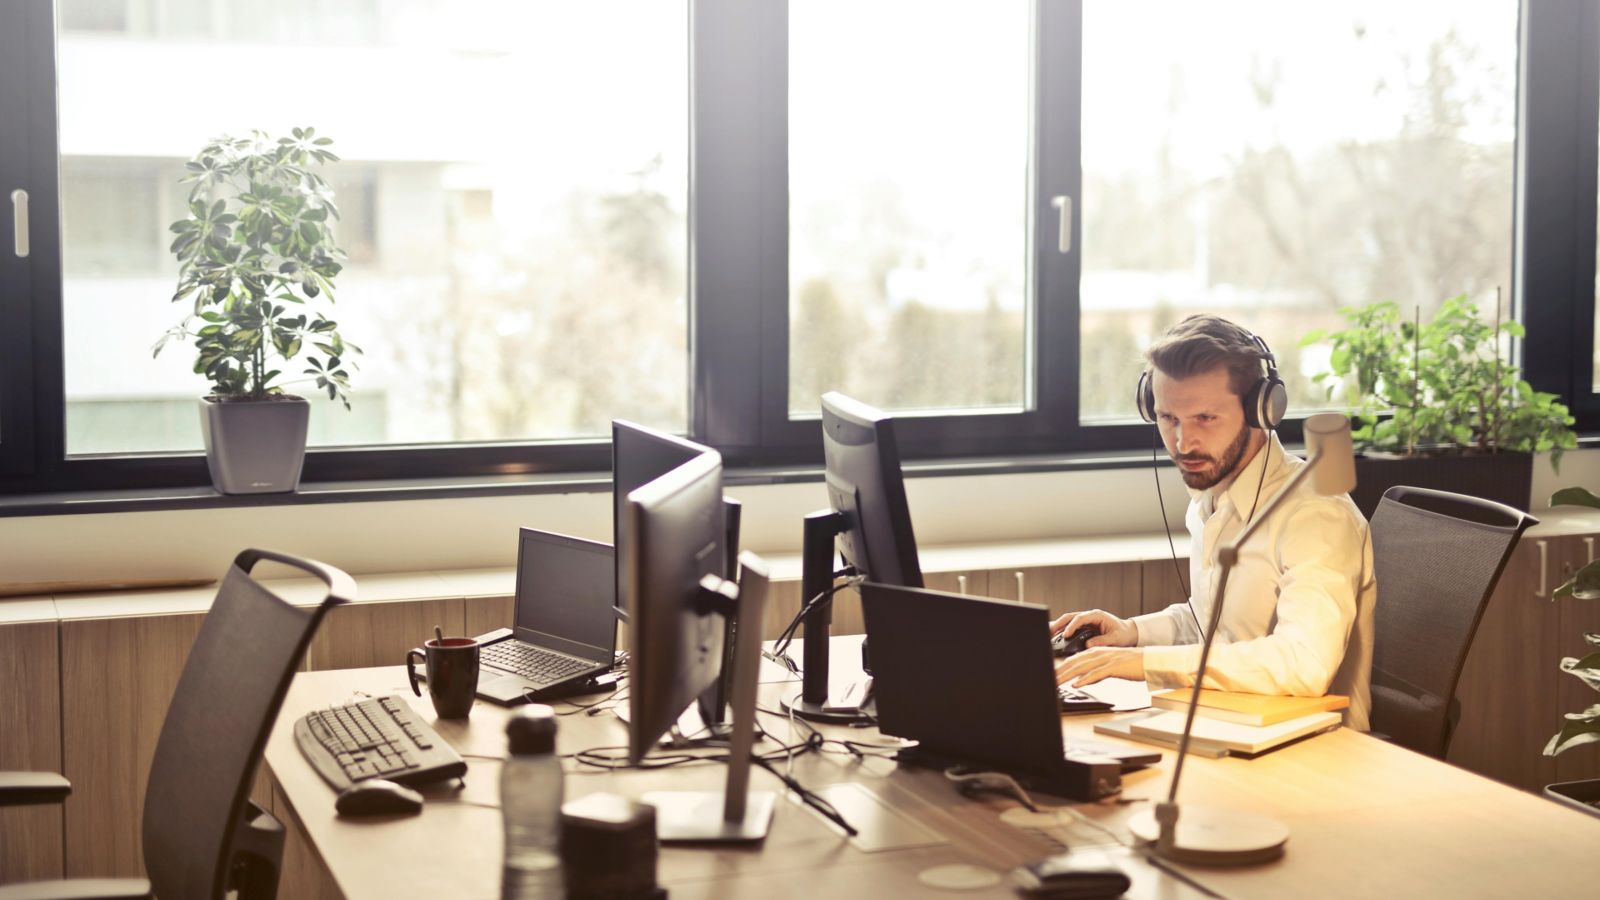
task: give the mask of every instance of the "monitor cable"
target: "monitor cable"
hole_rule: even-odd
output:
[[[799,673],[799,667],[785,653],[792,640],[795,631],[802,623],[805,617],[818,606],[846,588],[857,587],[865,581],[865,577],[857,574],[855,567],[847,567],[835,573],[835,578],[842,580],[803,603],[795,616],[779,635],[772,651],[762,651],[767,658],[784,666],[794,673]]]

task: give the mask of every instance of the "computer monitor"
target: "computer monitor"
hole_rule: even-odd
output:
[[[724,792],[656,793],[643,798],[657,808],[658,834],[662,840],[758,840],[767,834],[774,796],[748,792],[761,624],[767,577],[764,565],[750,553],[740,556],[740,585],[721,577],[724,524],[721,455],[708,451],[629,493],[624,502],[620,548],[622,596],[630,617],[629,759],[638,763],[690,704],[718,679],[723,667],[724,621],[736,615],[742,624],[734,658],[728,786]]]
[[[614,483],[614,540],[618,546],[617,597],[622,597],[620,545],[624,542],[623,523],[627,496],[633,491],[705,453],[714,452],[711,448],[659,430],[618,419],[612,422],[613,479]],[[730,701],[728,680],[724,678],[714,682],[699,699],[698,711],[702,721],[715,738],[725,736],[726,704]],[[739,538],[740,506],[737,501],[724,498],[724,531],[722,563],[717,573],[728,579],[736,579]],[[736,625],[730,616],[723,645],[731,652]],[[725,665],[723,670],[731,673],[731,665]]]
[[[806,603],[829,595],[837,575],[833,561],[836,548],[845,563],[867,580],[892,586],[922,588],[923,582],[904,486],[892,419],[888,414],[844,395],[832,391],[821,398],[825,478],[830,507],[805,516],[802,553],[802,599]],[[832,603],[825,598],[811,606],[805,617],[801,691],[783,699],[784,706],[803,718],[827,722],[870,721],[865,683],[840,688],[831,680],[828,642]],[[863,669],[870,672],[868,647],[862,644]],[[837,696],[830,698],[830,688],[837,689]]]
[[[837,392],[826,393],[821,400],[825,477],[831,508],[845,518],[837,544],[845,561],[870,581],[900,587],[924,587],[903,480],[893,421],[888,414]]]

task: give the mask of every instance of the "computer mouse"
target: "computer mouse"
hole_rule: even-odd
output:
[[[339,815],[349,817],[385,815],[414,814],[421,811],[424,799],[418,792],[395,782],[383,779],[369,779],[356,783],[339,794],[335,806]]]
[[[1088,640],[1099,635],[1099,631],[1094,625],[1086,625],[1081,627],[1069,637],[1063,632],[1056,635],[1052,641],[1052,651],[1056,657],[1061,658],[1072,656],[1086,649]]]

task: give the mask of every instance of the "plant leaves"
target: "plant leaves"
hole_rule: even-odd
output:
[[[1600,741],[1600,703],[1580,713],[1569,713],[1565,715],[1565,723],[1559,732],[1551,737],[1544,750],[1544,756],[1554,756],[1571,748]]]
[[[1560,664],[1560,670],[1578,678],[1592,689],[1600,693],[1600,651],[1588,655],[1581,659],[1569,657],[1562,660]]]
[[[1600,599],[1600,559],[1586,565],[1572,576],[1569,580],[1552,592],[1550,600],[1567,597],[1584,600]]]
[[[1600,498],[1588,490],[1582,487],[1568,487],[1559,490],[1550,496],[1549,506],[1560,506],[1564,505],[1577,506],[1583,506],[1600,509]]]

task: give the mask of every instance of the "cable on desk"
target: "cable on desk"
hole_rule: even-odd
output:
[[[834,577],[843,579],[826,590],[819,593],[802,604],[796,615],[780,634],[769,657],[780,662],[793,673],[801,671],[786,654],[787,648],[791,642],[795,631],[809,613],[822,603],[846,588],[857,586],[865,581],[865,577],[857,574],[854,566],[848,566],[834,573]]]

